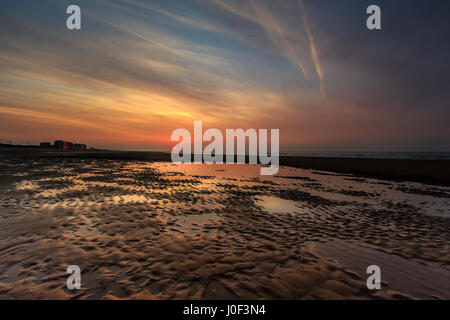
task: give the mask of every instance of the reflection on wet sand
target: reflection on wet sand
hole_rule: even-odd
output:
[[[100,160],[79,160],[35,161],[26,164],[5,158],[0,164],[0,298],[78,298],[82,299],[115,298],[263,299],[384,298],[449,298],[450,260],[450,188],[411,183],[391,182],[325,172],[282,167],[276,176],[260,176],[257,165],[179,165],[164,163]],[[365,284],[364,265],[380,263],[384,281],[381,291],[369,291]],[[82,272],[82,289],[75,292],[65,289],[66,277],[65,270],[69,264],[80,265]],[[402,279],[402,270],[406,270],[407,277]],[[432,274],[430,281],[424,274]]]

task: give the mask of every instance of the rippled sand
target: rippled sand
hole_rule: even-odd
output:
[[[5,159],[0,164],[0,298],[77,299],[121,298],[158,299],[307,299],[360,298],[366,299],[395,298],[450,298],[450,188],[410,183],[391,182],[323,172],[283,167],[276,177],[260,177],[258,165],[184,165],[123,161],[77,160],[17,161]],[[382,290],[371,291],[366,288],[366,267],[372,264],[380,265],[382,273]],[[77,291],[66,290],[66,267],[74,264],[80,266],[82,273],[82,289]]]

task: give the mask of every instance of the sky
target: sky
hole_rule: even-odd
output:
[[[33,143],[62,139],[100,148],[131,150],[163,150],[175,144],[170,141],[171,132],[179,127],[193,131],[193,121],[202,119],[204,128],[280,129],[281,150],[450,151],[450,29],[447,19],[450,12],[450,2],[435,0],[292,0],[272,1],[250,0],[1,0],[0,8],[0,142]],[[375,3],[381,8],[382,30],[366,29],[366,7]],[[67,30],[66,7],[76,3],[81,9],[81,30]]]

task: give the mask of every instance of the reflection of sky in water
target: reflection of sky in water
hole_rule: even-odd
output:
[[[334,239],[324,243],[320,242],[310,242],[306,244],[306,248],[315,254],[337,260],[350,269],[355,271],[363,280],[367,275],[366,271],[367,267],[375,262],[382,270],[382,280],[398,290],[410,292],[416,297],[428,300],[431,295],[439,296],[444,299],[450,299],[450,280],[445,281],[448,277],[450,270],[436,263],[429,262],[425,263],[409,260],[399,256],[388,254],[373,248],[366,244],[338,239]]]
[[[356,178],[350,175],[344,175],[285,167],[281,167],[277,176],[261,176],[259,165],[237,165],[176,164],[164,162],[151,163],[147,162],[108,161],[88,163],[65,163],[59,166],[53,164],[41,169],[30,167],[29,172],[57,172],[58,176],[42,177],[36,179],[28,178],[15,184],[14,190],[32,192],[31,197],[36,200],[44,198],[39,206],[46,209],[111,206],[126,204],[138,204],[161,205],[171,208],[188,207],[192,204],[183,204],[181,200],[169,196],[182,192],[210,193],[201,196],[203,203],[195,206],[204,209],[215,204],[217,199],[226,184],[242,188],[251,188],[269,184],[283,188],[300,190],[325,199],[358,204],[367,204],[373,209],[381,210],[390,205],[407,205],[415,207],[423,213],[440,216],[449,216],[450,208],[449,194],[450,188],[430,186],[417,183],[382,181],[375,179]],[[272,196],[268,197],[256,197],[256,203],[269,213],[300,213],[308,210],[297,203]],[[147,172],[151,175],[160,175],[161,179],[169,181],[167,185],[156,185],[151,181],[147,181],[138,175]],[[166,195],[170,200],[162,203],[157,195]],[[431,191],[442,193],[440,197],[422,193]],[[102,187],[101,193],[94,195],[89,192]],[[28,174],[22,170],[21,174]]]
[[[256,199],[256,204],[261,206],[266,212],[274,214],[283,213],[301,214],[306,213],[306,210],[299,207],[298,203],[294,201],[282,199],[277,197],[269,196],[257,196]]]

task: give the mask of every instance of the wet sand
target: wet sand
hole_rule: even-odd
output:
[[[276,177],[259,176],[259,167],[255,165],[176,165],[165,162],[68,158],[25,158],[2,157],[0,164],[0,299],[339,299],[450,299],[450,188],[413,182],[391,181],[325,171],[283,167]],[[369,264],[379,264],[382,271],[382,290],[367,290],[365,270]],[[66,289],[66,267],[73,264],[80,266],[82,274],[82,289],[74,292]]]
[[[450,186],[450,160],[428,160],[406,159],[381,159],[367,158],[311,157],[280,156],[280,163],[282,166],[323,171],[329,171],[357,175],[363,177],[377,178],[394,181],[409,181],[446,186]],[[0,159],[13,157],[26,160],[41,159],[85,159],[108,160],[163,161],[171,162],[170,153],[160,152],[105,151],[79,152],[61,152],[52,150],[27,148],[0,148]]]

